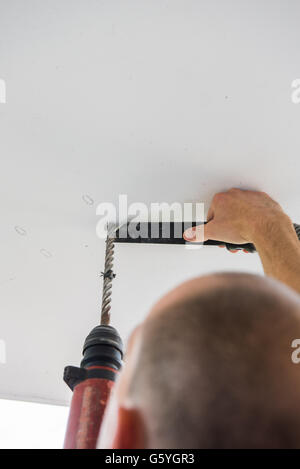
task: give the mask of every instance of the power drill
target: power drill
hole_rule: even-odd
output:
[[[101,324],[92,329],[84,342],[83,351],[83,358],[79,367],[67,366],[64,371],[64,380],[73,392],[64,445],[64,449],[95,449],[104,413],[110,393],[122,364],[123,352],[123,346],[122,341],[116,329],[110,325],[111,294],[112,280],[116,277],[112,269],[113,265],[114,243],[114,231],[108,231],[106,242],[105,265],[103,276],[103,286]]]

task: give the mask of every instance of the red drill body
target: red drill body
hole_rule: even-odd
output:
[[[73,392],[67,428],[64,445],[64,449],[95,449],[97,445],[97,441],[105,409],[114,383],[122,364],[122,342],[117,331],[113,327],[100,325],[94,328],[86,339],[83,350],[83,358],[80,368],[70,366],[65,368],[64,379]]]
[[[90,378],[80,383],[74,388],[64,446],[65,449],[92,449],[96,448],[98,436],[101,426],[104,413],[114,382],[108,379],[96,378]],[[114,372],[116,370],[109,369]]]

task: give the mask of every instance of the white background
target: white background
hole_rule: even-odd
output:
[[[0,400],[0,449],[61,449],[63,445],[68,413],[68,408],[60,406],[46,405],[17,401]]]

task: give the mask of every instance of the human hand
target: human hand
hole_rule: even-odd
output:
[[[207,215],[207,222],[204,226],[204,241],[209,240],[217,240],[235,244],[241,244],[253,242],[255,237],[255,232],[259,229],[263,229],[271,222],[278,221],[278,217],[288,218],[282,209],[280,205],[264,192],[244,190],[233,188],[225,192],[218,193],[214,196]],[[197,242],[197,227],[186,230],[183,236],[187,242]],[[231,252],[237,252],[236,250]]]

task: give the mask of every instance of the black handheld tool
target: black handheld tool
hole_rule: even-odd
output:
[[[122,243],[137,243],[160,244],[192,244],[184,240],[183,234],[186,229],[199,225],[199,222],[133,222],[131,221],[117,230],[115,236],[115,242]],[[216,245],[225,245],[228,250],[244,250],[252,253],[257,251],[253,243],[240,244],[226,243],[224,241],[208,240],[203,243],[193,243],[193,244]],[[295,231],[300,241],[300,224],[294,224]]]

